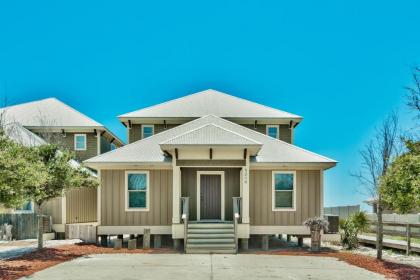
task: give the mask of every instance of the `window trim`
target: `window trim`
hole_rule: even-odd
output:
[[[74,134],[74,147],[75,151],[86,151],[87,149],[87,134]],[[84,136],[84,149],[81,149],[77,148],[77,140],[76,140],[78,136]]]
[[[297,186],[296,181],[297,183],[296,175],[296,171],[273,171],[272,174],[272,211],[276,212],[279,211],[296,211],[296,200]],[[281,208],[275,206],[275,175],[277,174],[292,174],[293,176],[293,199],[292,204],[293,202],[293,207]]]
[[[141,128],[141,138],[144,139],[144,128],[150,127],[151,129],[152,127],[152,133],[151,137],[152,136],[155,134],[154,131],[154,125],[142,125]]]
[[[269,128],[275,128],[277,129],[277,133],[275,139],[280,139],[280,126],[278,125],[266,125],[266,135],[271,137],[268,132],[269,132]]]
[[[148,212],[150,203],[149,203],[150,183],[150,172],[148,171],[141,171],[135,170],[133,171],[125,171],[125,211],[128,212],[136,211],[141,212]],[[146,190],[146,206],[145,208],[139,207],[129,207],[129,197],[128,192],[129,194],[128,185],[128,175],[130,174],[145,174],[146,176],[147,187]]]

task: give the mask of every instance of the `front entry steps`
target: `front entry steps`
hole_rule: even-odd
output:
[[[187,238],[186,253],[195,254],[193,253],[200,254],[214,253],[227,254],[236,254],[236,249],[235,240],[234,227],[233,223],[189,223],[187,231]]]

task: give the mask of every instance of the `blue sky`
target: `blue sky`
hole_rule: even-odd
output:
[[[14,104],[54,96],[101,122],[125,139],[124,127],[115,118],[120,114],[204,89],[212,88],[304,116],[306,120],[296,129],[296,144],[340,161],[339,165],[326,173],[325,206],[359,204],[366,197],[357,191],[359,185],[349,174],[360,166],[358,152],[373,134],[375,128],[389,111],[398,109],[403,125],[409,128],[411,118],[404,104],[404,86],[410,84],[410,67],[420,63],[420,43],[418,15],[420,1],[287,1],[214,1],[1,1],[0,6],[0,94],[7,92],[8,104]]]

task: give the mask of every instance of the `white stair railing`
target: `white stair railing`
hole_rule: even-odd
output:
[[[188,238],[188,229],[189,211],[189,197],[181,197],[181,217],[183,221],[184,225],[184,251],[186,251],[187,244]]]
[[[241,197],[233,197],[233,213],[234,231],[234,236],[235,246],[236,254],[238,251],[238,224],[240,220],[241,214]]]

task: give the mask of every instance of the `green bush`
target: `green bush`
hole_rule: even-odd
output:
[[[369,225],[369,221],[367,216],[365,212],[360,212],[350,216],[348,219],[343,220],[339,220],[340,234],[342,246],[346,249],[352,249],[357,248],[358,244],[358,240],[357,235],[361,232],[366,231]]]
[[[342,222],[340,222],[340,235],[342,246],[346,249],[352,249],[357,248],[358,244],[357,235],[358,230],[354,222],[354,221],[350,218],[346,220],[342,220]]]

